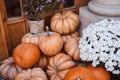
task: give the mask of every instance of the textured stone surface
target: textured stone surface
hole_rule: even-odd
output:
[[[85,27],[87,27],[90,23],[94,23],[100,21],[104,19],[115,19],[120,20],[120,17],[111,17],[103,16],[95,14],[89,10],[87,6],[85,7],[81,7],[79,10],[79,16],[81,21],[81,25],[79,31],[80,35],[82,31]]]
[[[116,5],[120,5],[120,0],[92,0],[99,4],[104,5],[111,5],[112,6]]]
[[[89,2],[88,7],[91,11],[97,14],[107,16],[120,16],[120,0],[93,0]]]

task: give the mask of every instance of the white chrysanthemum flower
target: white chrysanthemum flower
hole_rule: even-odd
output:
[[[88,61],[92,61],[92,65],[95,66],[99,65],[100,63],[104,63],[104,65],[107,71],[111,71],[114,74],[119,74],[120,72],[120,21],[118,20],[114,20],[110,19],[112,20],[104,19],[106,20],[103,20],[99,22],[90,24],[87,28],[84,29],[82,33],[82,37],[79,43],[80,50],[80,54],[81,60]]]
[[[100,61],[93,61],[92,65],[95,67],[96,66],[101,63],[98,62]]]
[[[119,70],[115,70],[111,72],[113,72],[113,74],[120,74],[120,71]]]

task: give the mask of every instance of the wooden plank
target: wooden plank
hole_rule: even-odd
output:
[[[8,55],[7,44],[5,36],[4,26],[2,20],[1,11],[0,14],[0,60],[3,60],[9,56],[10,55]]]
[[[13,21],[12,22],[9,22],[9,24],[7,24],[7,30],[8,30],[8,33],[7,32],[8,36],[9,36],[10,42],[8,45],[11,45],[9,46],[9,49],[8,48],[10,55],[12,55],[14,48],[21,43],[21,39],[25,33],[26,34],[27,31],[26,31],[26,27],[25,26],[26,26],[24,20],[23,21],[19,20],[20,22],[18,22],[16,23],[16,21],[13,23]],[[10,24],[11,23],[11,24]]]

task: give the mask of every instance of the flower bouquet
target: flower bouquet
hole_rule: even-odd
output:
[[[93,66],[95,66],[103,64],[105,66],[106,70],[112,72],[114,74],[119,74],[120,72],[120,21],[118,20],[106,19],[104,20],[103,20],[99,22],[92,24],[91,24],[86,28],[83,30],[82,34],[82,38],[81,38],[79,43],[80,51],[80,56],[81,60],[86,61],[91,61]]]
[[[40,33],[44,28],[44,21],[45,17],[49,14],[47,13],[52,13],[50,14],[54,13],[55,10],[58,10],[59,6],[59,4],[64,3],[66,2],[63,0],[23,0],[23,11],[25,16],[27,17],[28,23],[30,30],[31,33]]]
[[[27,19],[32,20],[40,20],[44,18],[45,18],[46,15],[45,14],[49,12],[53,13],[55,10],[58,10],[60,2],[61,3],[65,3],[65,1],[63,0],[23,0],[23,7],[24,15],[27,15]]]

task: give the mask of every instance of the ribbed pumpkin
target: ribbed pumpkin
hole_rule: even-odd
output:
[[[66,53],[70,56],[76,61],[80,60],[80,55],[79,57],[80,52],[79,45],[79,41],[74,38],[70,38],[65,41],[65,45],[64,49]]]
[[[18,74],[16,75],[15,80],[48,80],[46,75],[44,71],[40,68],[34,68],[32,69],[23,70]]]
[[[47,71],[46,71],[48,75],[50,78],[50,80],[63,80],[65,75],[69,70],[75,66],[75,62],[73,61],[72,60],[69,56],[63,53],[58,53],[58,54],[49,58],[49,63],[47,67]]]
[[[43,54],[42,54],[40,59],[38,63],[38,66],[42,68],[43,69],[45,69],[46,68],[48,63],[48,59],[47,56],[46,56]]]
[[[22,38],[21,42],[24,43],[33,43],[38,45],[38,43],[39,39],[42,34],[43,33],[32,34],[34,33],[28,33],[26,34],[22,37]]]
[[[77,33],[76,31],[72,33],[67,35],[63,35],[62,38],[64,42],[69,38],[76,38],[74,39],[79,40],[79,36],[78,31]]]
[[[67,11],[63,11],[63,13],[62,14],[58,13],[55,14],[51,19],[51,26],[50,26],[52,31],[59,32],[57,33],[64,34],[68,34],[74,32],[79,24],[80,23],[79,16],[73,12],[69,10]]]
[[[22,69],[18,66],[16,65],[13,59],[13,57],[8,57],[10,58],[5,59],[0,66],[0,73],[4,79],[9,80],[14,80],[14,78]]]
[[[105,70],[106,69],[100,66],[98,67],[93,67],[92,65],[88,65],[87,68],[87,69],[91,71],[94,76],[95,76],[96,80],[111,80],[110,73]]]
[[[51,31],[44,33],[43,34],[39,40],[39,46],[41,50],[44,54],[48,56],[52,56],[56,54],[61,51],[61,50],[63,46],[63,42],[62,38],[59,34],[55,32],[49,32]]]
[[[94,74],[93,76],[92,72],[87,69],[83,67],[76,67],[71,69],[66,73],[66,74],[64,79],[62,80],[98,80],[96,79],[95,79]],[[99,78],[100,78],[100,77],[99,76]]]
[[[19,44],[14,50],[13,53],[13,57],[17,65],[23,68],[27,68],[31,67],[39,61],[40,57],[40,51],[37,45],[36,45],[32,43],[21,43],[23,44]]]

